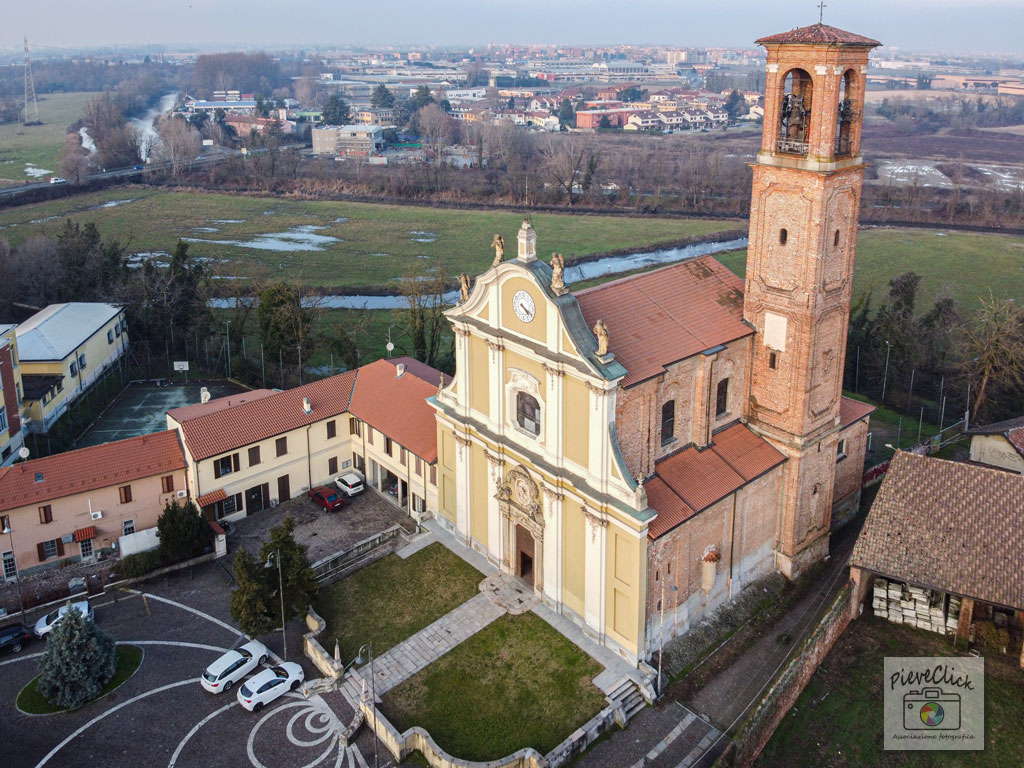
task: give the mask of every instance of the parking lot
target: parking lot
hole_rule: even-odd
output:
[[[286,694],[258,713],[247,712],[237,704],[233,693],[217,696],[204,692],[197,681],[203,669],[223,652],[246,641],[229,616],[231,580],[226,564],[219,560],[139,585],[141,591],[110,593],[93,601],[97,623],[117,640],[142,647],[145,656],[137,672],[121,688],[75,712],[41,716],[23,715],[14,705],[19,690],[35,676],[43,641],[32,641],[20,654],[0,657],[0,742],[5,745],[5,764],[11,768],[51,766],[74,768],[161,766],[253,766],[259,768],[294,766],[344,766],[358,768],[372,764],[373,738],[364,727],[356,744],[341,752],[336,737],[338,723],[349,723],[354,712],[338,692],[306,699],[298,694]],[[302,623],[297,620],[289,623],[288,660],[302,664],[308,679],[320,676],[301,654]],[[282,654],[281,633],[259,638],[276,654]],[[380,766],[391,763],[385,751],[381,753]],[[38,611],[24,620],[30,626]]]

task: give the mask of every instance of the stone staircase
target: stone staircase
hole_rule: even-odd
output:
[[[639,688],[635,682],[629,678],[625,678],[607,694],[606,700],[614,709],[616,722],[620,727],[625,728],[631,718],[647,705]]]

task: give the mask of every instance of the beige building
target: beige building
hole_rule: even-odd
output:
[[[975,426],[968,431],[971,436],[970,458],[972,462],[1002,469],[1024,475],[1024,416],[996,423],[981,427]]]
[[[16,326],[12,325],[0,326],[0,466],[8,465],[17,459],[19,451],[24,444],[25,434],[22,422],[23,385],[21,375],[21,368],[17,347]]]
[[[17,349],[20,360],[28,429],[33,432],[46,432],[74,400],[86,391],[104,372],[124,355],[128,347],[127,324],[124,309],[111,304],[74,302],[50,305],[16,327]]]
[[[320,485],[329,484],[349,467],[362,471],[370,484],[412,514],[422,516],[437,509],[435,425],[425,399],[437,391],[442,373],[408,358],[379,361],[348,372],[286,391],[258,390],[172,410],[167,413],[167,426],[181,434],[188,465],[189,490],[210,520],[236,519],[280,503]]]
[[[0,538],[0,553],[4,580],[15,578],[17,573],[40,567],[57,566],[66,560],[91,559],[117,549],[119,538],[153,528],[167,503],[187,500],[184,455],[176,432],[165,431],[22,462],[0,470],[0,531],[10,531]]]
[[[506,572],[525,581],[546,603],[632,663],[650,657],[663,639],[683,632],[756,579],[778,570],[791,577],[826,555],[834,505],[844,513],[858,503],[869,408],[843,399],[841,385],[862,169],[859,141],[864,69],[873,41],[820,24],[760,41],[768,50],[769,98],[789,106],[781,116],[777,105],[769,112],[756,172],[746,283],[708,256],[571,294],[563,283],[561,262],[538,261],[536,235],[525,221],[519,232],[517,259],[496,259],[447,314],[456,334],[456,377],[436,397],[439,462],[439,522]],[[809,103],[810,88],[843,95],[852,108],[792,112],[791,79]],[[809,122],[795,130],[794,113]]]
[[[375,124],[355,124],[339,126],[319,126],[311,129],[313,154],[328,156],[367,156],[381,152],[384,148],[383,127]]]

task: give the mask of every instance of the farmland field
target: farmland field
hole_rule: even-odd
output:
[[[407,274],[427,274],[441,265],[450,276],[464,271],[474,275],[487,269],[493,255],[489,245],[495,231],[504,234],[507,256],[515,255],[516,233],[523,215],[510,211],[470,211],[422,207],[162,191],[144,187],[126,187],[0,211],[0,236],[16,243],[35,233],[57,234],[65,216],[81,222],[95,221],[103,237],[122,239],[131,251],[149,254],[172,251],[178,237],[190,240],[194,254],[208,260],[221,280],[289,278],[313,286],[350,290],[365,286],[385,287]],[[538,255],[547,258],[553,250],[562,252],[567,260],[577,256],[633,247],[654,245],[736,228],[739,222],[724,220],[637,218],[539,213],[530,216],[538,234]]]
[[[27,164],[53,173],[57,171],[59,157],[67,127],[81,117],[87,102],[96,94],[89,92],[42,94],[39,98],[39,114],[43,125],[23,126],[19,123],[8,123],[0,125],[0,185],[35,179],[25,173]]]

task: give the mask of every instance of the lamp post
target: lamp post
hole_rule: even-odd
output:
[[[283,588],[283,577],[280,553],[279,548],[269,557],[264,566],[266,568],[273,568],[273,561],[276,561],[279,579],[279,594],[281,610],[281,614],[283,649],[283,658],[287,659],[288,654],[287,649],[287,640],[284,597]]]
[[[16,555],[13,539],[13,532],[11,526],[8,524],[4,526],[2,533],[8,535],[10,543],[12,555],[15,560],[15,581],[17,589],[19,601],[19,614],[24,614],[24,608],[22,592],[20,584],[20,575],[17,570]]]
[[[358,664],[365,664],[368,659],[369,664],[371,689],[371,704],[373,709],[374,725],[374,768],[379,768],[379,757],[378,744],[379,740],[376,733],[377,719],[375,688],[375,679],[373,671],[373,659],[372,642],[368,642],[360,646],[356,658],[343,668],[345,673],[354,666]]]

